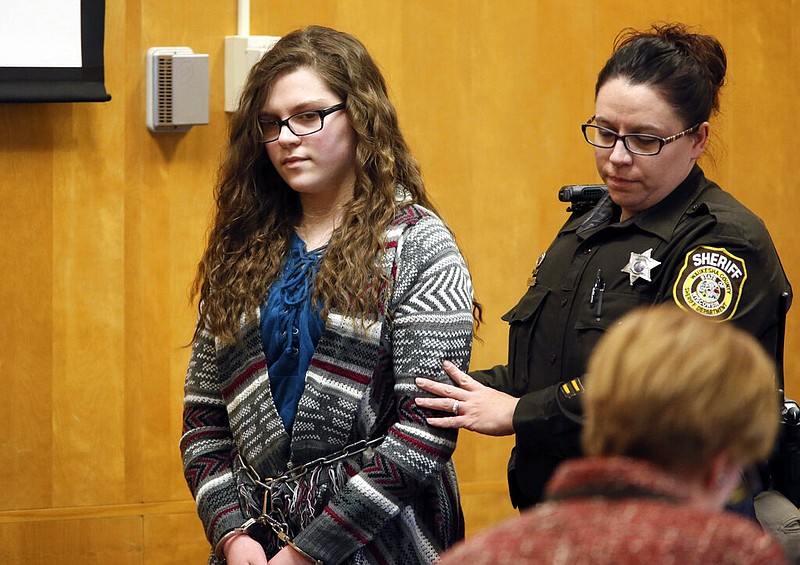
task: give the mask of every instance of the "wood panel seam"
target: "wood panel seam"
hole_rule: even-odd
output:
[[[196,507],[194,501],[172,501],[79,507],[51,508],[18,510],[0,511],[0,524],[65,520],[72,520],[140,516],[166,515],[171,514],[196,514]]]

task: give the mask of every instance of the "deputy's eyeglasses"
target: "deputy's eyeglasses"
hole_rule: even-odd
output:
[[[325,116],[345,108],[347,103],[342,102],[341,103],[319,110],[307,110],[293,115],[283,120],[279,120],[272,118],[258,118],[258,125],[261,141],[265,143],[270,143],[276,141],[280,135],[281,127],[286,126],[296,136],[300,137],[309,135],[317,132],[323,129]]]
[[[680,138],[698,131],[701,124],[697,124],[687,129],[666,138],[650,134],[626,134],[622,135],[608,128],[593,124],[595,117],[594,115],[581,126],[585,138],[588,143],[596,147],[610,149],[616,145],[617,141],[621,139],[626,150],[633,154],[647,156],[653,156],[659,154],[664,146]]]

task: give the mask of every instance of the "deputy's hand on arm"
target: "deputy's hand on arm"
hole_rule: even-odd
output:
[[[437,395],[438,398],[419,397],[415,399],[418,406],[452,414],[447,416],[427,418],[427,422],[433,426],[445,428],[463,428],[483,434],[495,436],[510,435],[514,433],[513,416],[519,399],[481,384],[459,369],[449,361],[444,361],[443,369],[458,386],[438,382],[423,378],[416,378],[417,386],[427,392]]]

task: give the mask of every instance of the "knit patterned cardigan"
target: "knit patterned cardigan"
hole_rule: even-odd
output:
[[[418,376],[448,382],[441,361],[450,360],[464,370],[468,367],[472,337],[472,285],[466,265],[450,233],[439,218],[420,206],[412,205],[402,209],[388,230],[382,264],[393,281],[384,312],[378,314],[378,322],[364,328],[362,322],[331,312],[312,359],[290,437],[285,430],[271,396],[268,373],[259,330],[258,311],[242,324],[242,339],[226,346],[204,331],[194,342],[185,383],[183,434],[180,442],[184,473],[212,548],[224,534],[241,525],[250,515],[238,492],[246,488],[237,469],[238,455],[262,477],[278,477],[288,468],[338,451],[353,442],[386,436],[376,447],[345,461],[345,482],[337,491],[319,492],[322,501],[311,520],[293,540],[298,547],[327,565],[343,563],[433,563],[442,551],[463,537],[463,519],[452,457],[458,431],[431,427],[424,420],[429,411],[417,407],[413,398],[424,395],[413,380]],[[220,563],[212,554],[208,563]]]

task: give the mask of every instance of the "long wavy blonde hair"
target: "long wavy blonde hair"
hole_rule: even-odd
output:
[[[383,251],[385,232],[396,213],[396,187],[401,184],[414,202],[436,212],[424,189],[419,167],[404,139],[382,75],[363,44],[351,35],[324,27],[313,26],[287,34],[252,68],[242,92],[238,110],[231,117],[227,150],[219,171],[215,192],[216,212],[208,238],[208,245],[199,264],[192,291],[192,298],[199,296],[199,320],[195,335],[204,328],[228,343],[235,339],[241,318],[252,312],[263,300],[284,263],[292,233],[302,214],[298,195],[280,178],[268,157],[258,134],[257,118],[277,78],[301,68],[313,69],[331,90],[347,102],[346,111],[357,138],[355,154],[356,179],[353,198],[346,206],[342,223],[332,236],[314,284],[313,295],[323,303],[323,314],[333,309],[346,315],[366,319],[373,318],[381,305],[381,294],[388,281],[378,261]]]

